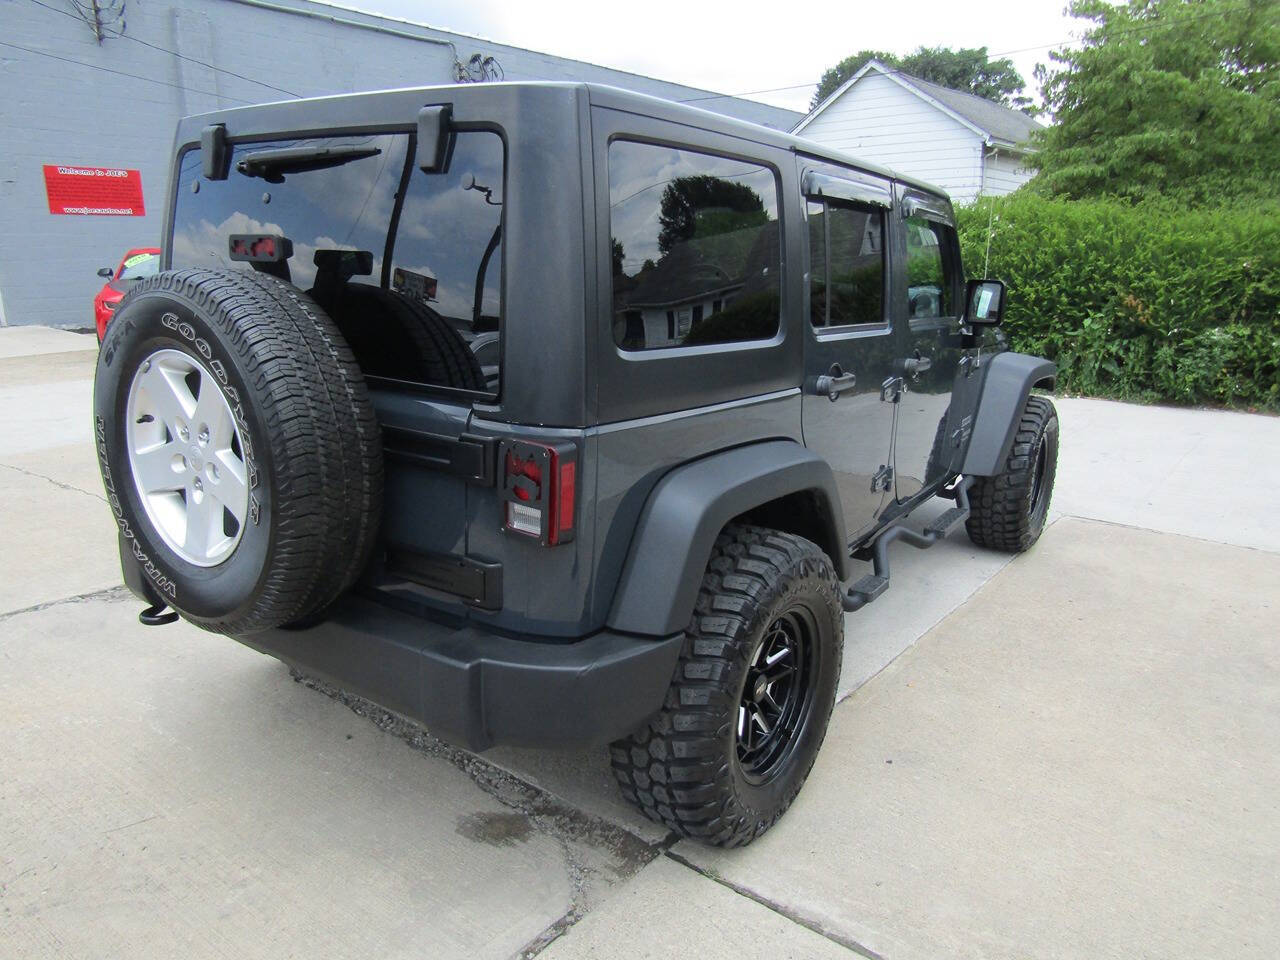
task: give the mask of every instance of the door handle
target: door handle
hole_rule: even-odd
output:
[[[918,353],[913,357],[902,360],[904,373],[914,378],[920,373],[931,369],[931,358],[922,356]]]
[[[837,401],[840,393],[853,389],[856,385],[856,375],[852,373],[845,374],[838,363],[832,365],[828,373],[817,377],[814,384],[814,392],[820,395],[824,395],[833,403]]]

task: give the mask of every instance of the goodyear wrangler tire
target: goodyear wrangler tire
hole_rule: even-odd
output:
[[[809,773],[824,738],[834,702],[842,661],[843,621],[840,586],[829,558],[817,545],[796,535],[735,523],[720,534],[706,572],[674,678],[661,711],[638,732],[611,745],[612,766],[623,795],[652,819],[685,836],[718,846],[743,846],[768,830],[792,803]]]
[[[116,310],[99,354],[94,391],[96,443],[105,489],[121,534],[154,593],[190,621],[213,631],[241,635],[302,620],[330,603],[358,577],[371,552],[381,514],[382,462],[379,431],[361,372],[334,324],[307,296],[285,282],[261,274],[195,269],[164,273],[136,284]]]

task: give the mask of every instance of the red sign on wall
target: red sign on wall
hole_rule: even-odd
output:
[[[145,211],[140,171],[111,168],[51,165],[45,164],[43,170],[50,213],[64,215],[92,215],[145,216]]]

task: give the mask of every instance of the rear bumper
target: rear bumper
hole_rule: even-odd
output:
[[[596,746],[630,733],[661,707],[681,649],[682,634],[660,639],[602,632],[571,642],[550,643],[500,636],[470,627],[455,629],[412,616],[351,594],[332,609],[326,622],[305,630],[269,630],[236,640],[424,724],[437,736],[477,752],[496,745],[578,747]]]

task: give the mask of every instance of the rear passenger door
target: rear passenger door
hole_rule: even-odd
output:
[[[834,470],[848,533],[855,539],[873,527],[892,487],[893,402],[891,393],[897,349],[889,304],[892,190],[888,180],[830,164],[802,159],[800,174],[806,225],[805,287],[807,309],[804,392],[802,415],[805,444],[828,460]]]

